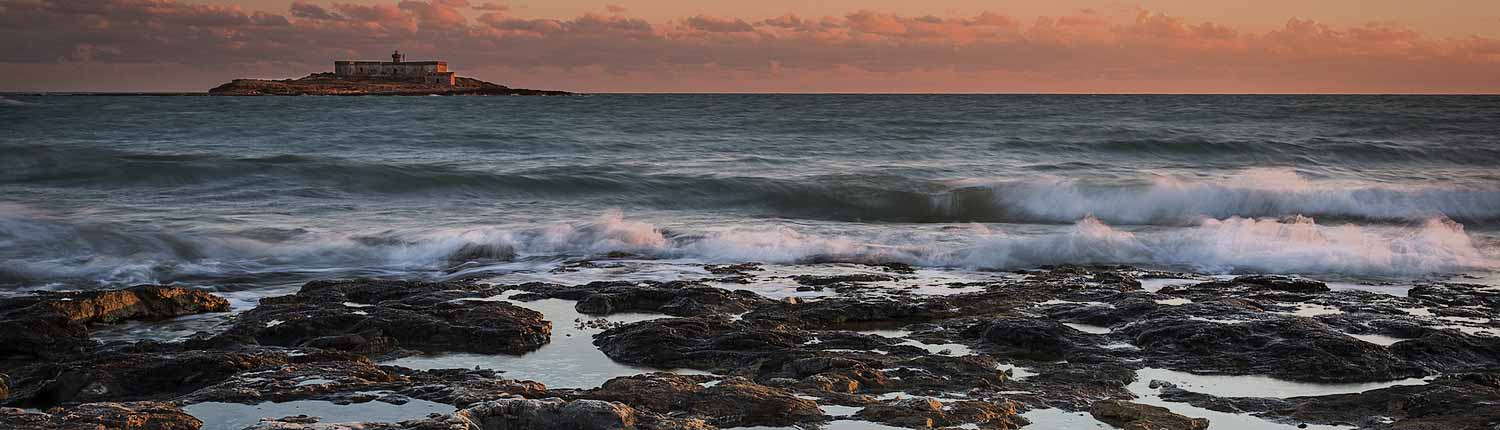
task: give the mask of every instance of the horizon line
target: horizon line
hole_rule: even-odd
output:
[[[1262,93],[1212,92],[634,92],[626,91],[576,92],[565,90],[548,90],[569,92],[578,95],[1026,95],[1049,96],[1500,96],[1500,92],[1490,93],[1477,93],[1367,92],[1350,92],[1344,93],[1326,92],[1266,92]],[[21,91],[0,90],[0,95],[54,95],[149,96],[210,96],[206,91]],[[382,95],[333,95],[328,97],[357,97]],[[255,96],[259,97],[300,97],[298,96]],[[221,97],[245,97],[243,96],[217,96]]]

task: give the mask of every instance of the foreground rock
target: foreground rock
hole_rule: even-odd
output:
[[[217,345],[248,344],[334,349],[366,354],[384,353],[403,348],[427,352],[463,352],[519,354],[534,350],[549,342],[552,325],[541,313],[500,301],[467,300],[491,296],[495,291],[491,288],[467,284],[455,284],[353,280],[308,283],[295,295],[265,299],[254,309],[241,314],[232,328],[214,340]]]
[[[1493,406],[1500,403],[1500,373],[1475,373],[1439,377],[1429,384],[1392,387],[1358,393],[1281,399],[1267,398],[1221,398],[1171,387],[1162,392],[1163,399],[1188,403],[1215,411],[1254,414],[1276,421],[1333,425],[1355,425],[1363,428],[1386,429],[1491,429],[1500,426],[1500,409]]]
[[[1133,338],[1133,344],[1143,350],[1149,363],[1166,368],[1241,375],[1259,374],[1297,381],[1320,382],[1359,382],[1392,380],[1427,375],[1425,370],[1393,354],[1386,348],[1356,339],[1335,331],[1331,327],[1309,318],[1276,318],[1229,324],[1194,319],[1161,321],[1128,326],[1122,331]]]
[[[223,312],[229,309],[228,301],[205,291],[171,286],[144,285],[117,290],[53,293],[52,292],[0,300],[0,357],[13,356],[53,359],[84,353],[94,343],[88,339],[88,325],[115,323],[133,320],[161,320],[186,315],[210,312]]]
[[[339,77],[331,73],[317,73],[298,79],[275,80],[237,79],[209,90],[209,95],[232,96],[252,96],[275,95],[289,96],[312,95],[530,95],[556,96],[572,94],[564,91],[518,89],[464,77],[457,77],[454,86],[428,84],[418,80],[403,80],[392,78],[367,78]]]
[[[203,423],[170,403],[158,402],[133,402],[129,403],[90,403],[64,408],[57,408],[43,412],[32,412],[11,408],[0,408],[0,428],[18,430],[198,430]]]
[[[147,400],[168,400],[220,382],[242,373],[319,362],[346,362],[360,358],[349,354],[316,352],[306,353],[276,349],[255,349],[238,351],[184,350],[169,347],[155,348],[146,347],[123,351],[102,351],[83,359],[55,362],[35,363],[10,370],[12,393],[1,404],[44,408],[61,404]]]
[[[670,282],[619,282],[594,282],[576,287],[547,284],[531,284],[521,286],[534,297],[554,298],[577,301],[576,308],[580,313],[592,315],[608,315],[618,313],[658,313],[675,316],[726,316],[747,312],[759,306],[775,303],[750,291],[738,290],[734,291],[709,287],[699,283],[678,281]]]
[[[1411,298],[1329,288],[1311,280],[1254,276],[1144,290],[1136,276],[1163,276],[1120,267],[1058,266],[984,282],[963,282],[947,295],[928,295],[935,290],[897,272],[845,276],[829,270],[812,277],[770,276],[782,288],[826,288],[816,300],[773,300],[751,292],[712,287],[737,280],[597,282],[579,285],[354,280],[309,282],[294,295],[266,298],[221,333],[201,333],[184,342],[114,342],[84,347],[49,360],[14,359],[0,369],[0,391],[9,391],[3,404],[53,410],[48,414],[13,415],[37,429],[58,412],[106,402],[174,401],[180,404],[315,401],[323,407],[423,406],[397,423],[333,423],[306,416],[273,417],[254,426],[259,430],[405,429],[452,430],[555,428],[711,429],[745,427],[809,427],[835,418],[910,428],[1017,428],[1027,424],[1022,413],[1040,407],[1087,413],[1121,428],[1199,429],[1204,422],[1131,401],[1139,369],[1150,367],[1200,373],[1267,376],[1308,382],[1371,382],[1440,374],[1427,385],[1403,386],[1346,395],[1286,398],[1219,398],[1168,387],[1161,398],[1225,412],[1257,414],[1271,421],[1390,428],[1491,428],[1500,422],[1492,407],[1500,401],[1494,370],[1500,367],[1500,337],[1483,335],[1500,313],[1489,302],[1492,290],[1439,283],[1413,290]],[[418,351],[516,355],[549,342],[551,323],[542,314],[510,304],[543,299],[569,301],[582,314],[650,313],[671,315],[627,324],[600,324],[592,343],[616,362],[658,370],[697,369],[714,373],[687,375],[641,370],[591,389],[551,389],[537,382],[506,378],[505,367],[418,370],[380,363]],[[192,309],[89,312],[94,306],[41,308],[63,327],[172,314]],[[713,266],[707,272],[738,277],[753,289],[770,273],[753,265]],[[26,316],[46,299],[0,300],[0,316]],[[508,258],[503,249],[462,251],[464,258]]]
[[[633,428],[638,423],[637,410],[624,404],[594,400],[581,400],[569,401],[553,398],[549,399],[506,399],[484,402],[458,412],[456,416],[475,424],[478,430],[578,429],[583,430],[611,430]]]
[[[1107,400],[1094,403],[1089,412],[1094,417],[1100,421],[1110,424],[1118,428],[1129,430],[1201,430],[1209,428],[1209,420],[1201,418],[1191,418],[1176,414],[1165,408],[1129,402],[1114,400]]]
[[[711,424],[722,427],[767,426],[787,426],[822,419],[823,413],[815,402],[797,397],[792,391],[760,385],[743,378],[714,379],[706,376],[688,376],[657,373],[612,379],[599,388],[580,394],[578,397],[621,402],[645,410],[663,414],[684,414],[700,418]]]

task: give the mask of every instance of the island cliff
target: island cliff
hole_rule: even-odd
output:
[[[421,78],[408,78],[392,76],[341,76],[334,73],[316,73],[299,79],[272,80],[250,79],[237,79],[209,90],[210,95],[232,96],[297,95],[516,95],[572,95],[568,92],[512,88],[501,85],[464,77],[454,77],[452,86],[441,83],[432,83]]]

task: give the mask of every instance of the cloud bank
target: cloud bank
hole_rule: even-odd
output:
[[[0,40],[0,73],[7,77],[0,90],[200,90],[234,77],[285,78],[330,69],[333,59],[381,58],[397,47],[414,59],[446,59],[461,74],[513,85],[587,91],[978,92],[1263,92],[1500,93],[1500,40],[1478,36],[1437,38],[1390,22],[1339,28],[1308,19],[1289,18],[1280,29],[1255,32],[1143,10],[1104,12],[1084,10],[1070,15],[1022,19],[997,11],[962,17],[910,16],[858,10],[839,16],[732,17],[696,15],[659,23],[632,17],[619,5],[568,19],[517,18],[505,3],[458,0],[405,0],[374,4],[296,1],[277,14],[171,0],[0,0]]]

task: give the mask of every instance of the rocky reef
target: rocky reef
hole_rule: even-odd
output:
[[[442,95],[506,96],[513,95],[540,96],[556,96],[573,94],[562,91],[512,88],[467,77],[457,77],[453,86],[426,83],[419,79],[380,78],[370,77],[341,77],[331,73],[317,73],[298,79],[272,80],[248,79],[237,79],[209,90],[208,95],[231,96],[264,96],[268,95],[289,96],[318,95],[357,96],[366,95],[402,95],[407,96]]]
[[[778,275],[751,265],[707,267],[703,279],[662,282],[647,281],[504,285],[477,280],[438,282],[358,279],[310,282],[292,295],[264,298],[257,306],[224,319],[224,326],[175,341],[93,341],[88,334],[99,325],[228,310],[224,300],[203,291],[159,285],[83,293],[49,293],[0,299],[0,406],[0,427],[20,429],[555,429],[878,428],[1065,428],[1039,412],[1052,411],[1122,429],[1204,429],[1223,419],[1249,419],[1260,428],[1328,426],[1380,429],[1493,429],[1500,418],[1500,337],[1495,336],[1500,290],[1463,284],[1423,284],[1400,296],[1342,289],[1303,279],[1255,276],[1216,280],[1120,267],[1050,267],[986,283],[953,284],[941,295],[900,287],[914,278],[909,269],[873,266],[855,275]],[[525,359],[575,333],[588,328],[594,352],[637,371],[602,379],[594,386],[556,387],[507,374],[506,367],[399,366],[404,358],[468,356]],[[793,289],[822,291],[817,297],[769,297],[733,286],[778,277]],[[570,305],[570,322],[541,304]],[[1178,278],[1169,284],[1149,282],[1164,275]]]

